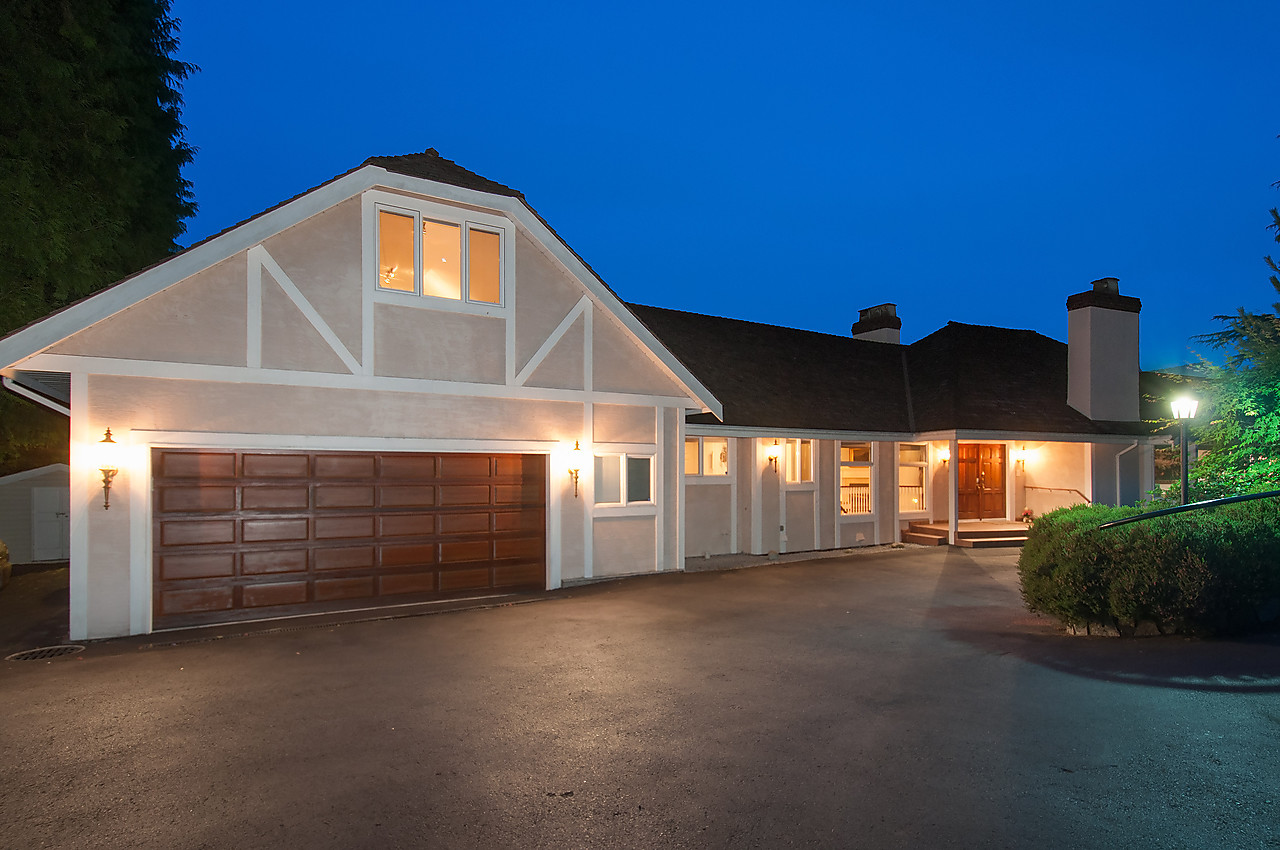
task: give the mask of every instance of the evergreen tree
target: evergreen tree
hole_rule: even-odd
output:
[[[190,185],[180,173],[195,153],[182,137],[180,84],[195,68],[172,57],[177,47],[177,22],[169,15],[170,0],[7,0],[0,22],[0,234],[0,337],[172,254],[194,208]],[[0,474],[25,465],[14,457],[30,452],[41,462],[59,442],[65,458],[66,419],[32,408],[9,393],[0,393]]]
[[[1199,434],[1209,444],[1209,451],[1194,468],[1201,497],[1227,496],[1280,488],[1280,302],[1276,302],[1271,313],[1252,313],[1240,308],[1234,315],[1214,317],[1225,324],[1223,330],[1197,338],[1229,353],[1225,365],[1214,370],[1211,387],[1214,418]],[[1280,296],[1280,267],[1272,256],[1264,258],[1272,273],[1269,282]],[[1275,241],[1280,244],[1280,212],[1272,208],[1270,229],[1276,231]]]

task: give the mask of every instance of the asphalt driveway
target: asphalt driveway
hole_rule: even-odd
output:
[[[647,577],[572,589],[538,601],[430,616],[311,627],[169,645],[153,639],[100,642],[75,658],[0,664],[0,846],[17,848],[768,847],[1280,848],[1280,641],[1227,642],[1066,637],[1021,609],[1013,569],[1017,554],[941,549],[898,550],[733,571]]]

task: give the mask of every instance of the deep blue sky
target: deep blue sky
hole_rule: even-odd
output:
[[[184,120],[198,157],[188,171],[200,208],[185,241],[200,239],[359,164],[368,156],[436,149],[465,167],[523,191],[533,206],[626,300],[844,334],[862,306],[894,301],[910,342],[953,320],[1031,329],[1065,340],[1065,298],[1101,276],[1119,277],[1122,292],[1142,298],[1142,367],[1157,369],[1193,359],[1190,336],[1217,328],[1210,316],[1274,302],[1262,256],[1280,251],[1267,230],[1269,208],[1280,203],[1280,71],[1275,44],[1280,8],[1275,0],[1201,2],[859,2],[839,4],[558,3],[307,2],[174,0],[184,59],[202,68],[186,82]]]

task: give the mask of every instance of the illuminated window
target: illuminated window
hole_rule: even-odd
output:
[[[440,221],[418,211],[378,206],[377,211],[377,285],[379,289],[472,303],[498,305],[502,304],[502,234],[498,229],[467,222]]]
[[[785,479],[787,483],[808,483],[813,481],[813,470],[814,440],[798,440],[792,439],[786,441],[784,453],[786,473]]]
[[[927,509],[927,495],[926,478],[928,455],[928,446],[924,444],[899,444],[899,512],[919,512]]]
[[[690,437],[685,440],[685,476],[727,476],[730,470],[729,463],[729,442],[728,438],[712,437]]]
[[[872,475],[871,444],[867,442],[841,443],[840,454],[840,514],[845,515],[869,514],[873,512],[872,491],[871,485]]]
[[[653,503],[653,456],[613,455],[597,455],[595,459],[595,504],[627,505],[634,503]]]

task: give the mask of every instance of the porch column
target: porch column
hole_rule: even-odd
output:
[[[951,459],[949,463],[948,478],[949,495],[948,500],[948,543],[953,546],[957,544],[958,534],[958,465],[959,461],[958,450],[958,439],[952,438],[949,442],[949,450]]]

